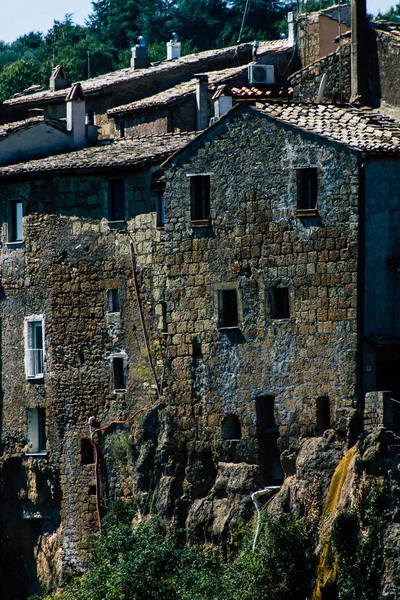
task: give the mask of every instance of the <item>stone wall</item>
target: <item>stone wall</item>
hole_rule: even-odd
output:
[[[126,203],[129,231],[110,229],[107,220],[108,182],[106,177],[90,176],[35,179],[21,183],[3,185],[0,190],[3,227],[1,265],[2,289],[1,312],[2,370],[2,457],[3,487],[0,497],[1,517],[4,539],[14,540],[16,553],[25,554],[17,544],[27,536],[28,525],[35,524],[28,555],[24,558],[27,567],[21,567],[21,578],[26,578],[26,594],[35,592],[28,582],[34,580],[35,566],[34,554],[54,536],[58,536],[58,554],[50,546],[48,560],[58,556],[63,569],[80,569],[83,558],[82,543],[86,535],[97,531],[94,464],[83,457],[81,446],[89,437],[88,418],[94,416],[99,426],[129,417],[134,410],[154,404],[155,399],[154,382],[147,359],[133,282],[129,244],[131,237],[135,242],[139,283],[140,272],[151,260],[154,218],[151,212],[150,173],[122,174],[125,178]],[[25,368],[24,317],[43,314],[45,334],[45,372],[42,380],[26,380]],[[47,454],[39,456],[27,456],[27,409],[44,408],[46,413]],[[114,499],[132,496],[132,490],[104,459],[102,469],[101,512]],[[8,200],[21,199],[24,204],[24,243],[7,244]],[[114,391],[111,363],[113,354],[125,357],[126,392]],[[121,310],[116,314],[108,314],[107,293],[111,288],[119,291]],[[5,597],[10,593],[6,586]]]
[[[186,152],[182,152],[165,170],[166,225],[160,248],[166,263],[166,299],[171,369],[167,381],[179,423],[180,441],[189,457],[183,479],[184,500],[180,509],[186,511],[188,523],[197,524],[208,506],[212,515],[206,536],[224,537],[238,513],[228,509],[241,495],[244,509],[247,501],[241,489],[235,489],[231,480],[246,480],[253,490],[279,479],[279,466],[275,463],[273,447],[269,457],[265,457],[257,404],[260,398],[275,397],[275,422],[279,429],[279,450],[289,457],[295,454],[301,436],[316,435],[319,399],[327,397],[331,416],[324,425],[345,433],[349,415],[356,399],[357,300],[358,182],[356,154],[343,148],[291,130],[257,113],[236,114],[235,118],[225,120]],[[296,188],[294,168],[318,164],[318,216],[309,218],[296,217]],[[191,227],[189,179],[187,174],[211,173],[211,226]],[[224,289],[237,289],[239,310],[239,327],[235,330],[222,330],[218,324],[218,291]],[[191,456],[208,456],[209,471],[215,473],[199,497],[190,467]],[[272,319],[272,296],[277,285],[289,288],[290,318]],[[241,435],[236,439],[223,439],[223,423],[232,416],[240,423]],[[212,510],[213,502],[222,497],[226,504]]]
[[[121,230],[107,222],[108,178],[104,173],[34,178],[1,184],[0,193],[3,227],[1,266],[2,387],[3,391],[1,526],[20,548],[26,538],[24,509],[38,515],[29,543],[30,569],[36,568],[32,548],[47,548],[41,564],[53,564],[58,555],[62,571],[80,569],[84,561],[84,536],[97,530],[94,469],[80,445],[89,438],[88,419],[93,415],[100,426],[129,417],[137,408],[146,408],[140,420],[131,427],[115,426],[98,436],[101,452],[101,513],[117,498],[133,503],[143,513],[153,512],[188,531],[193,538],[223,542],[235,524],[252,515],[251,493],[268,484],[282,482],[283,472],[291,473],[301,436],[316,436],[333,426],[343,438],[356,400],[358,191],[357,154],[340,146],[280,124],[259,112],[240,106],[169,163],[158,185],[165,185],[166,225],[156,230],[150,173],[109,173],[125,179],[127,221]],[[45,373],[42,381],[27,381],[24,370],[24,317],[43,314],[45,326]],[[194,227],[190,221],[189,174],[211,173],[211,224]],[[311,166],[318,167],[318,202],[315,216],[301,217],[296,213],[296,168]],[[26,409],[46,408],[47,455],[27,458]],[[219,327],[219,292],[237,289],[239,324],[232,330]],[[24,202],[24,243],[7,243],[8,203],[16,198]],[[114,391],[110,360],[123,356],[127,380],[125,392]],[[290,313],[287,318],[273,318],[274,290],[288,289]],[[147,355],[135,289],[136,281],[151,354],[162,396],[158,399]],[[121,308],[119,316],[108,312],[106,291],[111,289],[119,289]],[[130,255],[131,239],[135,248],[134,272]]]
[[[350,45],[347,39],[342,45],[341,50],[337,50],[293,74],[289,79],[290,84],[293,89],[293,99],[300,101],[316,102],[323,76],[326,74],[325,83],[325,90],[323,96],[322,101],[331,103],[348,102],[351,94],[350,87]]]

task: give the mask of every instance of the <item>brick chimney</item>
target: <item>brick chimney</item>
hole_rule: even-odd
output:
[[[67,130],[71,132],[72,140],[72,148],[83,148],[86,144],[86,119],[85,98],[82,87],[80,83],[73,84],[68,93],[66,98],[67,110],[66,109],[67,116]]]
[[[351,0],[351,102],[362,105],[367,104],[368,96],[368,28],[366,14],[366,0]]]
[[[197,79],[196,92],[196,103],[197,107],[196,114],[196,130],[198,131],[206,129],[208,126],[209,117],[208,106],[208,74],[196,74],[193,76]]]

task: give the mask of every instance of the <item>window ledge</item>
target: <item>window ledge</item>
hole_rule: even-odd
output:
[[[49,454],[48,453],[47,451],[40,451],[36,452],[25,452],[25,456],[36,457],[45,457]]]
[[[126,389],[114,389],[114,392],[117,393],[121,394],[122,393],[126,393]]]
[[[16,248],[23,247],[25,244],[24,240],[17,240],[15,241],[8,241],[6,242],[6,246],[12,248]]]
[[[204,219],[202,220],[191,220],[191,226],[194,227],[206,227],[211,225],[211,219]]]
[[[44,378],[44,374],[39,374],[37,375],[27,375],[26,378],[29,381],[42,381]]]
[[[237,326],[218,326],[218,329],[221,331],[231,331],[238,330],[240,329],[239,325],[235,325]]]
[[[126,221],[127,220],[119,220],[117,221],[107,221],[107,223],[110,229],[118,229],[125,228],[127,224]]]
[[[309,217],[318,216],[318,209],[314,208],[301,208],[303,209],[298,208],[297,210],[296,208],[296,215],[300,217]]]

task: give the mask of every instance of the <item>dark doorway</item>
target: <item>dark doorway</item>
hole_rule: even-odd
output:
[[[378,360],[376,363],[376,391],[390,391],[393,393],[393,397],[400,400],[400,379],[399,375],[400,371],[400,360],[394,360],[390,361]]]
[[[330,406],[329,397],[319,397],[316,401],[316,435],[321,437],[325,430],[331,429]]]
[[[280,461],[280,457],[277,445],[277,441],[279,437],[279,428],[276,426],[274,414],[274,396],[261,396],[256,399],[256,408],[257,434],[259,454],[259,462],[262,478],[265,485],[281,484],[283,480],[283,471]]]

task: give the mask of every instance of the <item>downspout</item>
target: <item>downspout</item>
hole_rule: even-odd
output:
[[[277,492],[282,486],[277,485],[272,486],[268,486],[261,490],[255,492],[251,494],[251,497],[256,509],[257,513],[257,528],[252,547],[252,551],[255,551],[256,543],[258,538],[260,527],[260,518],[261,520],[260,508],[257,499],[259,497],[266,494],[271,491]],[[268,500],[265,506],[267,506],[271,502],[275,495],[274,493]]]
[[[367,97],[367,81],[366,71],[368,63],[367,47],[368,49],[367,38],[366,1],[367,0],[351,0],[351,97],[350,102],[365,105]]]
[[[357,292],[357,311],[358,317],[357,321],[358,337],[358,346],[357,350],[358,356],[357,389],[357,410],[362,421],[363,417],[365,397],[364,372],[364,354],[365,350],[364,345],[365,305],[364,307],[365,299],[365,222],[366,218],[365,213],[366,209],[365,194],[366,185],[365,184],[365,171],[368,161],[366,155],[358,154],[358,161],[359,196],[358,207],[358,216],[359,220],[358,227],[358,271],[357,275],[358,279]]]
[[[156,388],[158,399],[160,399],[161,394],[159,385],[157,377],[152,360],[150,347],[145,324],[144,317],[141,305],[138,284],[137,280],[136,265],[135,252],[133,240],[131,238],[130,245],[132,272],[133,279],[135,291],[138,307],[141,325],[147,353],[149,365],[152,372]]]

